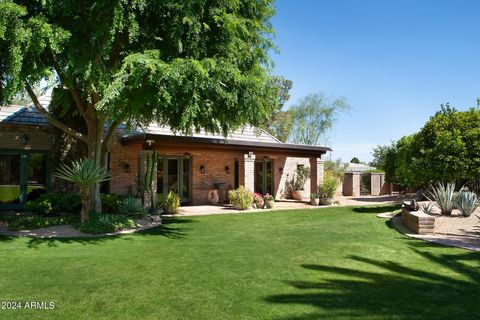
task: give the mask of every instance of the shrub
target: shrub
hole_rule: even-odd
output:
[[[252,205],[254,200],[253,193],[249,190],[243,186],[240,186],[240,187],[236,189],[229,192],[229,199],[231,204],[236,208],[244,210],[250,208]]]
[[[445,183],[437,182],[436,186],[432,186],[429,192],[432,198],[436,203],[440,210],[442,215],[450,215],[452,211],[455,207],[456,200],[458,196],[458,192],[455,192],[455,183],[449,183],[443,184]]]
[[[128,197],[127,196],[121,203],[119,210],[120,214],[123,215],[136,218],[141,218],[147,216],[148,214],[147,210],[144,207],[140,202],[138,198]]]
[[[79,196],[75,194],[71,194],[67,193],[66,194],[56,193],[45,193],[47,194],[40,195],[37,199],[29,201],[25,204],[25,209],[37,215],[45,216],[48,215],[58,215],[62,213],[79,214],[81,207],[81,200]]]
[[[102,209],[102,213],[108,213],[115,214],[119,213],[122,202],[119,196],[115,194],[101,194]]]
[[[79,230],[86,233],[97,234],[113,232],[122,230],[135,228],[136,226],[135,222],[127,217],[123,215],[100,214],[93,212],[89,212],[89,219],[85,222],[80,225]]]
[[[314,193],[310,195],[310,198],[313,199],[319,199],[320,197],[321,196],[317,193]]]
[[[318,194],[319,192],[321,198],[333,198],[340,183],[338,179],[335,175],[330,173],[326,170],[324,177],[323,183],[318,187]]]
[[[463,216],[467,217],[471,215],[475,210],[477,207],[477,196],[474,192],[464,191],[460,192],[456,199],[455,206],[456,204],[457,209],[459,209]]]
[[[69,216],[50,217],[34,216],[13,216],[9,218],[8,226],[9,230],[15,231],[20,230],[29,230],[42,228],[59,225],[70,224],[75,222],[73,217]]]

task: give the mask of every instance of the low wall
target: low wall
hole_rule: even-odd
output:
[[[418,234],[430,234],[434,233],[435,223],[435,217],[426,214],[420,211],[410,211],[406,208],[402,208],[401,218],[404,224],[411,230]]]

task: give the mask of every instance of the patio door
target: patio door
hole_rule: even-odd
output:
[[[39,195],[46,192],[48,184],[47,161],[47,155],[39,153],[13,152],[9,153],[0,153],[0,209],[9,210],[22,209],[26,201],[35,199]]]
[[[273,165],[272,160],[268,159],[263,159],[265,160],[256,161],[254,168],[254,192],[259,193],[264,195],[268,193],[269,194],[273,194]]]
[[[184,156],[163,156],[158,159],[157,176],[157,193],[166,195],[168,192],[173,191],[179,194],[182,202],[191,202],[191,158]]]

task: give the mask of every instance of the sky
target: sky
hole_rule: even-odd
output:
[[[476,106],[476,100],[480,95],[480,24],[478,16],[480,9],[480,1],[454,0],[404,0],[400,1],[388,0],[276,0],[277,12],[271,21],[277,34],[275,41],[280,53],[271,55],[275,64],[274,73],[294,81],[290,99],[286,104],[287,108],[300,98],[312,93],[322,92],[329,96],[347,98],[352,110],[339,116],[329,136],[327,145],[334,150],[326,158],[349,160],[354,157],[366,162],[372,161],[372,148],[377,145],[389,144],[405,135],[417,132],[434,113],[446,102],[461,111]]]

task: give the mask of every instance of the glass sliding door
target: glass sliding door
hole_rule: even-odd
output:
[[[8,210],[15,209],[22,209],[26,201],[33,200],[37,198],[40,194],[47,192],[48,182],[48,168],[47,155],[43,153],[39,153],[22,151],[16,152],[12,151],[7,153],[0,153],[0,209]]]
[[[273,165],[272,160],[264,159],[265,160],[256,161],[254,167],[254,192],[259,193],[264,195],[268,193],[269,194],[273,194]]]
[[[157,168],[157,193],[166,195],[168,192],[173,191],[179,194],[182,202],[191,202],[191,161],[190,157],[178,156],[163,156],[159,158]]]

